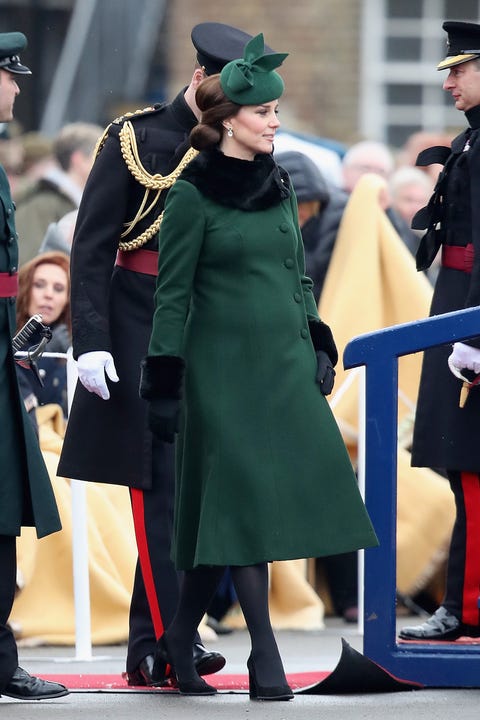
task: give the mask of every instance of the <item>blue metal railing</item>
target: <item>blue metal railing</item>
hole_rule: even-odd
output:
[[[396,509],[398,358],[432,347],[480,335],[480,308],[473,308],[387,328],[354,338],[345,349],[343,360],[346,369],[365,365],[365,502],[380,542],[379,547],[365,550],[364,623],[364,654],[397,676],[433,687],[480,687],[480,646],[443,643],[437,645],[397,643],[395,603],[396,589]]]

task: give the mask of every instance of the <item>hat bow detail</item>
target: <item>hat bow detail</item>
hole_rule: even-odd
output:
[[[264,37],[262,32],[260,34],[252,38],[245,46],[243,58],[233,61],[231,71],[226,84],[227,88],[235,93],[240,92],[254,86],[254,72],[268,72],[280,66],[289,53],[270,53],[264,54]]]

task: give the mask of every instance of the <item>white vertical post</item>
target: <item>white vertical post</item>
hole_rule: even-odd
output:
[[[361,365],[358,369],[358,426],[357,449],[357,476],[360,491],[363,499],[365,499],[365,451],[366,419],[365,415],[366,405],[366,392],[365,367]],[[358,563],[358,631],[363,635],[364,629],[364,550],[357,551]]]
[[[87,508],[85,483],[71,478],[72,526],[73,580],[74,588],[75,626],[75,636],[76,660],[92,660],[90,602],[89,570],[88,555]],[[67,382],[68,410],[70,410],[77,380],[77,374],[76,365],[70,348],[67,354]]]
[[[357,379],[358,379],[358,420],[357,443],[357,478],[360,492],[364,500],[365,496],[365,409],[366,405],[365,394],[365,367],[361,366],[350,371],[347,375],[342,385],[337,389],[333,398],[329,403],[332,411]],[[358,611],[358,618],[357,627],[360,634],[363,634],[364,628],[363,614],[364,612],[364,550],[357,551],[358,565],[358,591],[357,595]]]

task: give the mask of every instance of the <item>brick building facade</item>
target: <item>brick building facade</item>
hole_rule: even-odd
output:
[[[348,144],[363,138],[383,141],[398,149],[418,129],[436,132],[457,127],[462,120],[442,89],[442,78],[436,71],[436,65],[445,52],[444,18],[480,22],[480,0],[307,0],[243,0],[242,4],[209,0],[92,0],[88,3],[81,0],[0,0],[0,30],[20,29],[30,38],[23,60],[35,70],[35,80],[29,93],[22,93],[16,104],[16,116],[24,129],[40,129],[51,135],[67,122],[81,120],[105,124],[118,114],[170,98],[191,78],[195,54],[189,37],[193,24],[213,19],[234,25],[255,34],[262,30],[270,47],[291,53],[281,70],[287,84],[280,108],[283,129],[319,135]]]

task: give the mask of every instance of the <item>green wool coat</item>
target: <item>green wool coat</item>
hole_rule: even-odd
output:
[[[156,306],[149,355],[179,356],[185,360],[183,414],[177,444],[177,477],[173,556],[180,570],[200,565],[250,565],[258,562],[330,555],[377,544],[376,538],[363,504],[349,457],[329,406],[315,379],[317,362],[308,327],[308,319],[319,321],[310,281],[304,274],[303,250],[294,193],[262,210],[246,210],[223,203],[238,202],[221,196],[219,202],[207,196],[190,181],[187,173],[176,182],[168,197],[160,235],[159,273],[155,298]],[[242,195],[240,176],[255,164],[223,157],[226,162],[227,178],[221,177],[220,185]],[[203,186],[196,176],[195,159],[190,170],[197,185]],[[246,193],[255,192],[252,183],[246,182]]]
[[[0,411],[2,419],[0,437],[0,535],[20,535],[21,526],[35,526],[39,538],[61,529],[60,521],[50,480],[31,421],[26,412],[19,391],[10,339],[15,331],[15,299],[11,297],[0,297]],[[0,165],[0,273],[15,272],[18,266],[18,250],[14,220],[14,206],[11,199],[8,181],[4,171]]]

